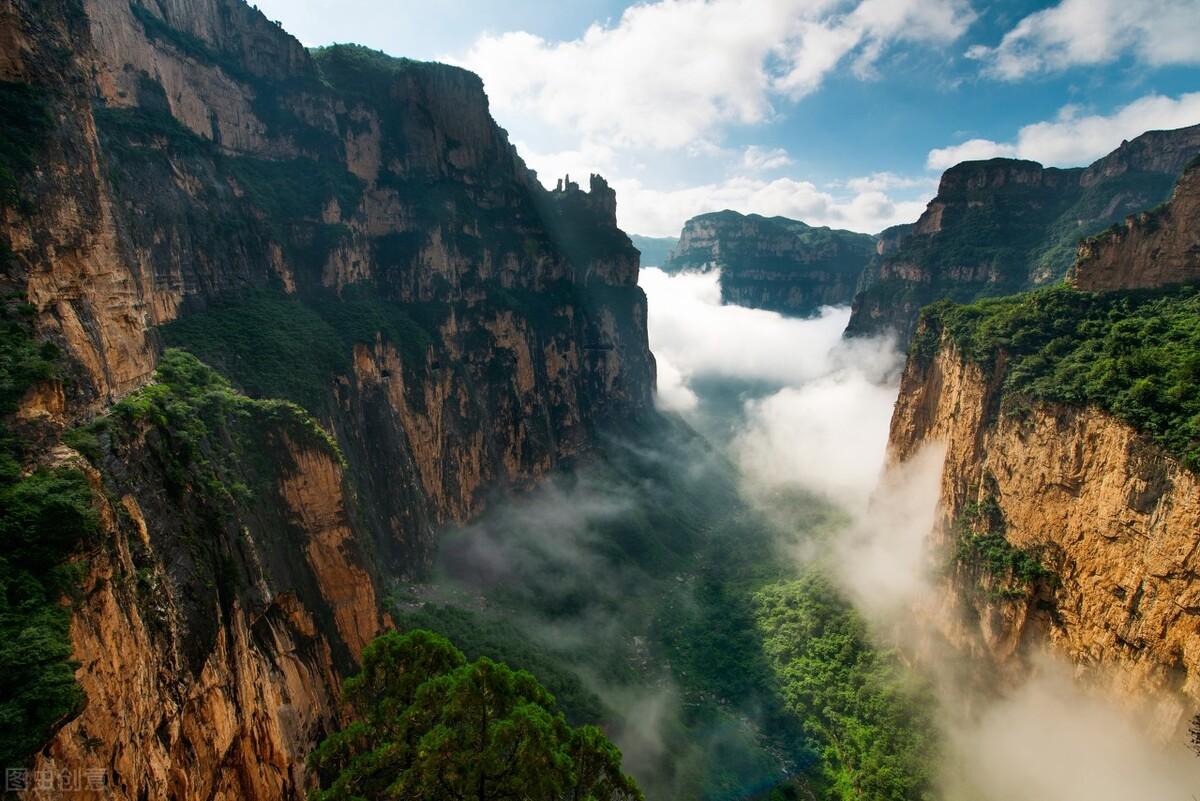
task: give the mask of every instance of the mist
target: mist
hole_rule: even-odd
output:
[[[709,434],[717,427],[705,419],[702,397],[717,382],[742,388],[736,406],[714,410],[728,426],[727,444],[753,490],[798,486],[849,507],[865,505],[883,466],[887,434],[903,359],[891,338],[844,340],[842,334],[851,311],[848,306],[823,308],[813,318],[803,319],[721,303],[718,271],[670,275],[652,267],[642,271],[641,284],[649,298],[649,335],[659,367],[659,404],[663,409],[679,412]]]
[[[1093,686],[1075,678],[1072,665],[1046,649],[1032,655],[1032,671],[1018,683],[978,687],[986,665],[947,649],[928,617],[914,612],[935,602],[941,560],[929,551],[929,535],[939,523],[943,447],[930,445],[904,464],[886,466],[886,441],[903,358],[890,339],[842,341],[848,308],[826,308],[811,319],[791,319],[769,312],[721,305],[718,273],[670,275],[647,268],[641,282],[649,297],[650,341],[660,365],[659,405],[682,415],[708,434],[716,433],[739,466],[746,498],[760,502],[781,489],[810,494],[833,504],[842,513],[836,533],[820,547],[793,548],[797,561],[820,559],[868,621],[882,645],[924,654],[916,669],[934,686],[944,754],[938,771],[944,801],[1125,801],[1132,798],[1193,801],[1200,786],[1200,762],[1182,742],[1163,745],[1149,736],[1149,722],[1118,708]],[[706,401],[714,386],[737,387],[714,411]],[[723,414],[723,428],[710,418]],[[803,543],[807,532],[792,532]]]

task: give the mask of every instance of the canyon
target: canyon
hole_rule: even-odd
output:
[[[1195,405],[1200,307],[1200,126],[1141,134],[1086,168],[1059,169],[1013,158],[963,162],[947,170],[920,220],[871,235],[725,209],[689,218],[678,238],[628,236],[617,223],[617,193],[600,174],[546,188],[493,117],[481,78],[459,67],[392,57],[355,44],[308,48],[243,0],[7,0],[0,7],[0,516],[12,691],[5,687],[6,757],[41,774],[98,769],[106,786],[71,793],[77,798],[299,800],[315,788],[307,761],[319,742],[354,719],[341,694],[371,641],[387,631],[430,627],[453,637],[469,658],[490,657],[537,674],[573,724],[603,725],[651,798],[928,798],[939,790],[939,726],[928,664],[966,665],[980,697],[1021,687],[1046,651],[1073,667],[1076,681],[1142,718],[1155,744],[1182,743],[1200,702],[1200,408]],[[911,641],[890,643],[838,582],[837,546],[867,507],[861,475],[911,464],[940,446],[934,528],[922,541],[928,587],[904,613],[926,624]],[[887,443],[843,436],[882,407],[892,411]],[[772,446],[816,462],[826,482],[793,480]],[[653,315],[678,324],[678,342],[650,342]],[[763,423],[793,402],[794,428]],[[668,380],[684,410],[664,408]]]

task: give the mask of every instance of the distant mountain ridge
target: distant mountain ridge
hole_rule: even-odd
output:
[[[1180,172],[1200,151],[1200,125],[1171,131],[1152,131],[1141,135],[1086,168],[1048,168],[1029,160],[1003,159],[963,162],[944,172],[938,192],[909,233],[881,250],[864,273],[847,334],[871,335],[894,329],[905,342],[911,337],[920,307],[944,297],[963,302],[982,297],[1004,295],[1062,280],[1073,263],[1081,239],[1167,199]]]
[[[660,267],[666,264],[671,252],[678,244],[678,237],[654,237],[630,234],[630,239],[641,254],[640,261],[641,266]]]
[[[802,316],[814,313],[822,306],[848,303],[852,299],[860,274],[876,252],[874,236],[848,231],[814,226],[784,217],[768,217],[725,210],[693,217],[685,223],[679,242],[664,267],[669,272],[720,269],[723,302]]]

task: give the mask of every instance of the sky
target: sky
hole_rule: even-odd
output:
[[[627,232],[655,236],[677,235],[684,221],[695,214],[727,208],[872,233],[916,219],[935,190],[941,170],[961,160],[1011,155],[1057,166],[1085,165],[1145,130],[1200,124],[1200,0],[1064,0],[1053,2],[962,0],[657,0],[632,4],[610,0],[424,0],[258,0],[257,6],[308,46],[354,41],[395,55],[458,64],[482,75],[493,114],[546,185],[564,174],[602,173],[617,190],[619,223]]]

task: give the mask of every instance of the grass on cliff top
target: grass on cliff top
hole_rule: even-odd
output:
[[[944,335],[949,337],[967,358],[991,367],[1002,353],[1005,358],[1004,392],[1008,396],[1024,395],[1034,399],[1104,409],[1143,432],[1194,471],[1200,471],[1200,288],[1186,287],[1147,292],[1088,293],[1058,287],[1006,297],[981,300],[965,306],[942,301],[926,308],[922,316],[923,328],[913,342],[912,351],[916,358],[931,359]]]

